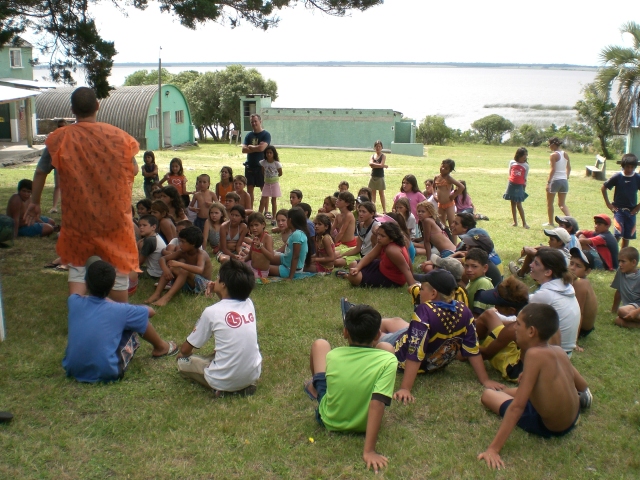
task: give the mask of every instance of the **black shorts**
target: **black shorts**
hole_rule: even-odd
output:
[[[247,180],[247,186],[256,186],[262,189],[264,185],[264,181],[263,168],[260,166],[255,168],[245,167],[245,176]]]

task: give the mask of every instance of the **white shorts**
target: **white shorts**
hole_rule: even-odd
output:
[[[68,282],[85,283],[86,267],[82,266],[80,267],[69,265],[69,269]],[[111,290],[118,291],[124,291],[128,290],[129,284],[129,278],[128,274],[123,274],[116,271],[116,277],[114,286]]]

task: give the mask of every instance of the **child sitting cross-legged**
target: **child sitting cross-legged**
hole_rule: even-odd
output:
[[[612,312],[617,313],[617,317],[615,321],[616,325],[629,328],[640,328],[640,273],[638,270],[638,264],[639,254],[637,249],[633,247],[625,247],[620,250],[618,258],[618,269],[611,285],[616,290],[612,307]]]
[[[516,320],[516,342],[523,352],[524,366],[518,387],[500,392],[485,390],[481,398],[482,403],[493,412],[504,418],[494,439],[485,452],[478,455],[478,460],[484,460],[491,469],[505,467],[499,453],[516,424],[527,432],[547,438],[563,436],[571,431],[578,422],[581,408],[591,407],[592,396],[584,379],[572,365],[569,358],[561,347],[550,345],[548,341],[558,330],[559,322],[557,313],[551,305],[533,303],[527,306],[521,311]]]
[[[179,233],[179,245],[180,249],[161,258],[160,265],[163,273],[158,282],[155,292],[145,302],[160,306],[166,305],[176,293],[182,290],[189,293],[204,293],[212,275],[212,267],[210,259],[205,250],[201,248],[203,241],[202,231],[197,227],[191,226],[186,228]],[[161,297],[164,287],[173,279],[173,284],[167,293]]]
[[[129,363],[140,344],[136,332],[140,332],[142,338],[153,346],[152,357],[157,358],[175,355],[178,351],[176,343],[164,341],[158,334],[148,319],[156,313],[150,307],[114,302],[106,298],[115,284],[116,274],[115,268],[95,255],[86,260],[86,284],[89,295],[85,296],[74,294],[68,298],[68,343],[62,364],[68,376],[82,382],[109,382],[122,379]]]
[[[162,274],[162,269],[160,268],[159,261],[162,255],[162,251],[167,246],[160,236],[155,233],[158,227],[158,219],[152,215],[143,215],[139,221],[139,228],[141,239],[138,243],[139,259],[139,267],[146,265],[146,271],[149,276],[158,279]]]
[[[258,347],[255,309],[252,301],[249,297],[255,285],[254,275],[250,268],[242,262],[234,259],[230,259],[220,267],[218,278],[207,287],[207,296],[214,292],[220,301],[204,310],[194,329],[180,348],[177,365],[179,373],[184,377],[193,380],[213,390],[213,394],[217,398],[230,394],[245,396],[255,393],[256,385],[261,373],[262,358]],[[204,356],[192,355],[193,349],[202,348],[213,334],[216,347],[212,355]]]
[[[593,331],[597,314],[598,306],[597,298],[592,286],[587,277],[591,272],[594,267],[594,258],[590,251],[584,251],[579,248],[575,247],[570,249],[570,257],[569,270],[575,278],[572,284],[575,291],[575,295],[579,305],[581,314],[578,338],[586,337]],[[582,351],[581,347],[576,346],[574,350]]]
[[[305,384],[305,390],[312,399],[318,401],[316,420],[329,431],[352,432],[365,432],[365,439],[363,457],[368,469],[372,466],[376,473],[388,464],[387,458],[377,453],[375,449],[385,407],[391,404],[398,363],[394,355],[388,352],[372,348],[380,336],[381,316],[375,309],[367,305],[354,305],[344,315],[343,337],[349,342],[349,347],[339,347],[332,350],[330,344],[326,340],[320,339],[314,342],[311,349],[310,362],[312,379]]]
[[[472,313],[465,305],[451,298],[457,287],[457,282],[447,270],[438,269],[427,273],[421,286],[420,297],[421,303],[415,309],[410,323],[400,318],[383,319],[381,329],[383,333],[376,347],[394,353],[404,374],[400,389],[394,395],[394,399],[406,403],[415,401],[411,391],[418,373],[424,372],[429,373],[445,367],[454,360],[459,352],[468,359],[479,381],[487,388],[502,390],[505,386],[488,378],[480,352]]]

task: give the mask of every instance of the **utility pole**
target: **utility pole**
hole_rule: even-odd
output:
[[[161,54],[162,48],[160,45],[159,52],[159,57],[158,80],[158,122],[159,150],[163,150],[163,126],[162,119],[163,121],[162,110],[162,94],[161,87],[162,83],[161,74]]]

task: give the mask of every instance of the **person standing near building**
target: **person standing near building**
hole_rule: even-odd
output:
[[[247,179],[247,191],[251,198],[251,204],[253,210],[254,194],[254,187],[258,187],[262,190],[264,183],[264,177],[262,167],[259,162],[265,159],[264,155],[264,151],[271,142],[271,136],[267,130],[263,130],[260,115],[256,114],[251,114],[250,120],[252,131],[247,134],[242,145],[242,153],[247,153],[247,159],[244,164],[245,168],[245,176]]]
[[[34,175],[31,203],[25,214],[26,221],[31,224],[39,217],[41,209],[41,197],[47,176],[54,167],[58,171],[62,195],[62,210],[64,226],[61,230],[56,249],[64,264],[69,264],[69,294],[86,294],[85,265],[88,258],[96,254],[117,269],[117,276],[110,298],[119,302],[127,303],[129,272],[139,271],[137,246],[134,233],[131,204],[133,180],[138,171],[135,155],[139,150],[138,142],[130,135],[114,126],[96,121],[99,105],[94,91],[86,86],[75,89],[71,96],[71,109],[77,119],[77,123],[58,129],[49,135],[46,144],[49,155],[41,157]]]

